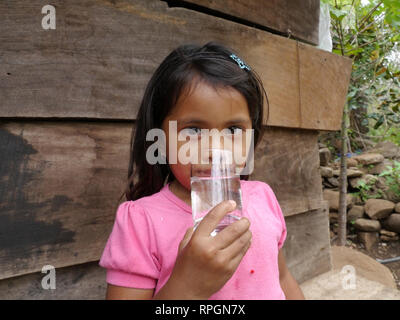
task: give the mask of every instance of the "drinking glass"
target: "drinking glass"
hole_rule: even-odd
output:
[[[242,198],[240,184],[240,177],[236,171],[236,166],[233,160],[232,152],[230,150],[216,149],[210,149],[203,151],[200,163],[191,164],[191,194],[192,212],[194,223],[194,230],[209,211],[221,202],[227,200],[233,200],[237,203],[235,210],[225,215],[211,235],[214,236],[220,231],[235,221],[240,219],[242,215]]]

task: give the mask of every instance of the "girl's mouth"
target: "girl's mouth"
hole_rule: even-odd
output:
[[[211,169],[207,169],[209,170],[202,170],[198,172],[199,175],[206,176],[210,176],[211,174]]]
[[[204,168],[200,169],[197,169],[193,171],[192,176],[205,177],[209,177],[211,176],[211,172],[212,172],[211,168]]]

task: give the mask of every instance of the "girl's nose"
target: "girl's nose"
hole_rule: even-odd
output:
[[[227,144],[226,138],[225,140],[225,135],[220,131],[216,129],[212,129],[211,131],[210,129],[209,140],[209,145],[211,149],[220,149],[229,148],[229,146],[225,146],[225,144]]]
[[[231,164],[232,164],[233,159],[233,155],[231,150],[225,149],[221,148],[223,149],[209,149],[208,152],[208,157],[209,163],[224,164],[224,165]]]

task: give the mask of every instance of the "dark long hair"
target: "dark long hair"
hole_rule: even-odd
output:
[[[232,87],[242,94],[246,99],[254,131],[254,146],[262,137],[263,106],[265,97],[268,105],[268,99],[260,78],[251,68],[241,68],[237,62],[230,57],[234,52],[223,45],[214,42],[210,42],[202,46],[191,44],[183,45],[175,49],[167,56],[156,70],[149,82],[145,91],[136,120],[136,127],[132,128],[130,155],[127,186],[124,192],[127,200],[135,200],[158,192],[163,186],[165,182],[169,182],[175,179],[168,164],[149,164],[146,159],[146,150],[154,142],[146,141],[146,133],[153,128],[161,128],[163,121],[172,109],[183,92],[194,80],[203,81],[214,87]],[[247,175],[241,179],[248,179]]]

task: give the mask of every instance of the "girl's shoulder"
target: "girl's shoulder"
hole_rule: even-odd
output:
[[[245,181],[241,180],[242,197],[244,197],[243,201],[247,202],[247,204],[251,203],[256,206],[263,206],[267,205],[274,211],[279,212],[281,211],[279,203],[275,194],[273,190],[268,183],[260,181]]]
[[[158,192],[151,195],[147,196],[134,200],[130,200],[124,201],[118,205],[117,214],[119,213],[123,215],[134,215],[132,214],[141,215],[147,215],[148,211],[152,211],[157,208],[161,205],[162,206],[165,199],[162,195],[163,189]]]
[[[255,180],[250,180],[252,181],[246,180],[240,180],[241,186],[242,191],[252,195],[262,194],[265,195],[265,194],[270,195],[274,195],[274,193],[271,187],[266,182]]]

